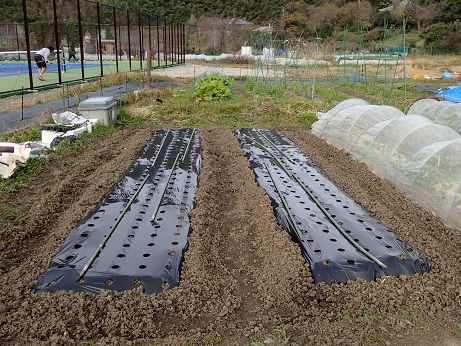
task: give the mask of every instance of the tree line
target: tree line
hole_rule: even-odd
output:
[[[346,31],[360,34],[362,39],[369,41],[384,40],[387,28],[390,32],[394,29],[402,26],[402,21],[405,17],[408,31],[416,31],[419,39],[424,41],[424,45],[432,50],[461,51],[461,0],[291,0],[243,0],[227,1],[205,0],[102,0],[103,3],[116,5],[120,7],[178,21],[187,22],[191,18],[219,17],[224,18],[241,18],[258,25],[270,25],[282,35],[288,38],[299,37],[320,37],[324,39],[336,38]],[[0,0],[0,22],[21,22],[22,18],[21,0]],[[52,0],[26,0],[29,11],[29,22],[40,21],[52,13]],[[58,8],[75,7],[75,0],[56,0]]]

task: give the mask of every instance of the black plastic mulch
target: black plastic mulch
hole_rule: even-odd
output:
[[[165,289],[177,286],[180,278],[180,269],[183,253],[187,247],[188,234],[190,230],[189,215],[193,208],[201,162],[199,133],[195,130],[186,129],[170,131],[159,131],[154,134],[128,172],[89,217],[73,230],[51,262],[50,268],[40,276],[36,288],[36,292],[53,292],[63,290],[83,291],[90,293],[97,293],[103,289],[122,291],[141,286],[147,294],[159,293]]]
[[[252,129],[239,129],[235,133],[250,162],[258,183],[263,187],[272,200],[275,214],[279,222],[301,246],[302,254],[309,263],[315,281],[330,283],[335,282],[344,283],[350,280],[362,279],[372,281],[381,276],[390,275],[395,276],[421,274],[430,270],[430,263],[406,242],[374,218],[358,204],[330,181],[320,169],[289,140],[275,131]],[[320,209],[319,204],[330,215],[331,219]],[[336,227],[331,220],[337,222]]]

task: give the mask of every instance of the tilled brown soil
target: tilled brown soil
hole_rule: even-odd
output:
[[[5,269],[0,281],[2,294],[1,302],[0,337],[5,341],[21,343],[25,341],[47,340],[62,343],[77,340],[102,340],[108,343],[127,340],[165,339],[165,343],[181,344],[192,338],[200,340],[207,335],[220,335],[241,338],[275,328],[285,319],[290,319],[295,309],[296,291],[310,282],[310,277],[296,246],[278,226],[273,216],[269,200],[255,182],[247,161],[230,131],[203,132],[203,165],[196,207],[192,220],[193,229],[183,267],[181,286],[157,297],[145,295],[135,291],[117,294],[107,292],[99,296],[72,293],[48,294],[30,294],[37,276],[43,271],[71,228],[92,209],[107,189],[124,170],[116,167],[122,166],[126,169],[129,160],[121,161],[111,153],[104,153],[104,158],[95,153],[86,153],[86,158],[77,157],[71,167],[55,167],[57,177],[53,176],[40,186],[30,185],[30,192],[36,206],[23,227],[30,241],[2,240],[2,248],[13,247],[2,259]],[[114,152],[122,146],[132,150],[131,159],[142,145],[142,139],[133,141],[130,149],[119,140],[130,134],[121,134],[112,143]],[[78,173],[68,177],[74,167],[78,167]],[[39,193],[48,189],[49,193]],[[99,160],[104,167],[98,165]]]
[[[388,181],[379,178],[369,171],[365,165],[351,159],[347,153],[339,150],[305,130],[294,130],[285,132],[334,182],[378,219],[405,239],[413,246],[430,259],[433,271],[422,276],[398,278],[385,278],[376,283],[355,283],[340,287],[325,287],[326,303],[330,310],[347,320],[356,320],[356,335],[370,334],[369,341],[378,340],[392,340],[392,344],[433,345],[461,345],[460,331],[461,291],[461,238],[459,232],[444,226],[441,221],[409,200]],[[338,322],[338,316],[334,316],[331,325],[333,329]],[[370,328],[376,330],[376,334],[369,333]]]
[[[264,339],[273,329],[284,329],[293,344],[344,345],[381,343],[404,344],[455,340],[451,334],[457,320],[459,308],[460,266],[457,262],[461,249],[457,234],[407,200],[388,183],[378,179],[362,165],[351,160],[346,155],[304,131],[292,131],[288,134],[340,186],[384,223],[396,231],[431,259],[434,269],[430,274],[411,278],[385,278],[373,283],[356,282],[345,285],[315,285],[296,245],[276,223],[268,197],[257,184],[245,158],[230,130],[202,131],[203,161],[196,206],[192,218],[192,231],[183,266],[180,286],[157,296],[147,296],[138,291],[119,293],[105,292],[97,297],[81,293],[31,294],[37,276],[46,269],[51,258],[72,228],[95,207],[104,194],[128,166],[149,136],[150,130],[145,128],[123,131],[100,144],[104,149],[86,151],[61,164],[53,164],[25,190],[18,193],[14,201],[0,201],[20,205],[25,209],[23,222],[10,220],[3,223],[7,226],[0,231],[1,268],[0,285],[0,343],[23,344],[45,341],[59,345],[85,341],[112,344],[141,343],[184,344],[189,340],[201,341],[208,336],[221,336],[226,344],[242,344],[255,337]]]

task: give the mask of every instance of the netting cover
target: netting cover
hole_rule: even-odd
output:
[[[461,104],[456,103],[452,104],[446,105],[440,109],[435,119],[434,119],[437,123],[444,124],[452,128],[461,134]]]
[[[427,117],[437,123],[449,126],[459,133],[461,133],[461,104],[454,103],[449,101],[439,101],[431,99],[424,99],[416,102],[409,108],[408,114],[419,114]]]
[[[376,124],[383,121],[397,118],[397,117],[405,115],[401,111],[393,107],[387,106],[364,105],[360,106],[355,106],[347,108],[341,111],[326,124],[322,132],[324,138],[330,143],[342,149],[349,149],[352,143],[363,133]]]
[[[439,101],[432,99],[423,99],[416,101],[409,109],[407,113],[408,114],[422,114],[423,110],[429,106],[431,106],[437,103]]]
[[[424,117],[417,115],[410,115],[408,116],[400,117],[387,122],[385,126],[370,134],[368,136],[374,135],[374,138],[367,138],[367,142],[359,141],[354,145],[354,151],[362,153],[362,161],[372,168],[373,171],[381,177],[390,179],[395,166],[397,169],[417,151],[426,146],[433,143],[458,138],[457,132],[446,126],[434,123],[430,120]],[[365,143],[366,147],[362,147]]]
[[[345,109],[351,107],[363,105],[368,105],[369,103],[365,100],[360,99],[356,98],[352,98],[341,102],[329,111],[326,113],[322,113],[322,115],[317,122],[313,124],[312,128],[312,132],[318,135],[320,135],[323,131],[324,126],[334,117],[340,112]]]
[[[357,98],[352,98],[341,102],[330,110],[328,113],[334,116],[335,115],[342,110],[350,107],[362,105],[369,105],[369,102],[365,100]]]
[[[350,153],[353,158],[365,163],[376,175],[390,180],[398,188],[423,207],[439,216],[449,226],[461,229],[461,135],[451,126],[447,126],[420,115],[414,114],[402,116],[391,107],[381,106],[358,106],[345,109],[324,123],[319,136]],[[456,119],[453,115],[458,111],[458,105],[432,100],[420,100],[412,106],[409,112],[427,113],[436,109],[437,119],[441,118],[440,114],[445,114],[446,119]]]
[[[443,142],[449,140],[461,138],[459,134],[451,128],[444,125],[432,123],[417,128],[406,136],[395,148],[394,152],[391,152],[390,156],[385,158],[391,163],[387,166],[390,171],[385,171],[388,175],[384,177],[393,180],[395,176],[401,174],[400,171],[405,169],[409,163],[413,162],[414,158],[413,157],[421,148],[425,148],[433,144]]]
[[[453,140],[435,143],[425,147],[416,153],[408,164],[394,180],[397,186],[403,191],[407,193],[409,197],[419,202],[422,206],[440,216],[443,221],[449,226],[461,229],[461,137]]]

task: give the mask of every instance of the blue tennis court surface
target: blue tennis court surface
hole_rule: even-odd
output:
[[[15,76],[23,74],[28,74],[28,66],[27,62],[16,62],[12,63],[8,62],[0,62],[0,77],[8,77]],[[76,70],[80,70],[81,66],[80,62],[73,63],[66,63],[66,71]],[[97,62],[85,62],[84,65],[85,69],[94,68],[99,68],[100,64]],[[58,65],[56,62],[52,64],[48,64],[47,72],[58,72]],[[38,69],[34,61],[32,64],[32,69],[33,73],[37,73]],[[113,64],[103,64],[103,66],[110,66]],[[61,65],[61,70],[64,71],[64,67],[65,66]]]

